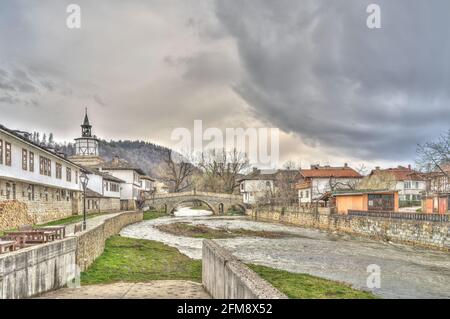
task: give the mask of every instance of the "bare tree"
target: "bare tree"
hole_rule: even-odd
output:
[[[202,186],[207,190],[215,192],[234,193],[239,186],[238,176],[244,172],[249,168],[249,162],[246,154],[238,151],[235,149],[228,151],[224,149],[220,150],[209,150],[202,153],[198,166],[202,171]]]
[[[418,157],[417,163],[421,170],[428,172],[439,171],[447,177],[449,177],[448,172],[444,168],[444,164],[450,164],[450,130],[440,136],[436,141],[432,142],[428,142],[422,145],[417,145],[417,151]]]
[[[178,154],[174,154],[172,150],[166,150],[163,158],[163,162],[159,170],[160,175],[163,180],[171,185],[173,192],[180,192],[185,190],[189,188],[192,184],[191,178],[196,169],[194,165],[184,157]]]

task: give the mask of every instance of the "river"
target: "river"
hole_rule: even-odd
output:
[[[278,231],[295,234],[296,237],[273,239],[245,237],[226,239],[215,239],[218,243],[229,249],[236,257],[247,263],[253,263],[298,273],[305,273],[328,279],[345,282],[359,289],[368,290],[384,298],[450,298],[450,253],[364,239],[348,235],[328,233],[312,229],[288,226],[280,224],[254,221],[244,216],[211,216],[211,212],[183,207],[177,210],[174,217],[164,217],[128,226],[121,231],[121,236],[159,241],[176,248],[185,255],[195,259],[201,259],[202,239],[178,236],[159,231],[155,226],[175,222],[188,222],[194,224],[201,224],[214,228]],[[367,289],[368,265],[376,265],[380,267],[380,288]]]

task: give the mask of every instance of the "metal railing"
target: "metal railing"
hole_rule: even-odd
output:
[[[349,216],[366,217],[373,217],[393,219],[406,220],[424,221],[437,222],[450,222],[450,214],[441,215],[443,214],[435,214],[413,213],[390,212],[380,211],[361,211],[349,210],[348,213]]]

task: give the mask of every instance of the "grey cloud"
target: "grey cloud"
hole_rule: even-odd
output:
[[[447,24],[450,5],[449,1],[433,1],[433,5],[418,0],[410,1],[378,1],[382,9],[382,30],[369,30],[366,26],[366,8],[370,1],[351,0],[321,1],[316,0],[302,1],[240,1],[240,5],[227,0],[216,0],[216,15],[235,39],[246,75],[235,89],[252,107],[256,115],[271,119],[274,124],[300,135],[306,142],[319,144],[326,148],[333,148],[368,159],[384,158],[393,160],[413,156],[416,144],[434,136],[438,131],[447,129],[450,112],[448,55],[450,46],[450,35]]]

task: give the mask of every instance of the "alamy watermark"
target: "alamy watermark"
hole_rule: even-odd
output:
[[[367,278],[366,282],[367,288],[372,289],[377,289],[381,288],[381,267],[375,264],[372,264],[367,266],[367,273],[369,273],[369,275]]]
[[[210,150],[235,150],[240,153],[246,154],[250,165],[252,165],[269,168],[278,168],[280,150],[279,147],[279,128],[226,128],[225,131],[212,127],[204,129],[202,120],[195,120],[193,129],[192,131],[187,128],[177,128],[172,131],[171,140],[176,142],[174,149],[183,154],[189,154],[191,158],[195,158]]]

